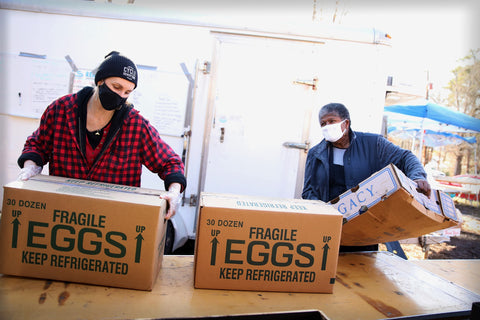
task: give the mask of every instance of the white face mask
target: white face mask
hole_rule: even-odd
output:
[[[325,140],[332,142],[336,142],[337,141],[342,137],[345,132],[345,130],[342,131],[341,125],[347,119],[343,120],[343,121],[329,125],[326,125],[321,128]]]

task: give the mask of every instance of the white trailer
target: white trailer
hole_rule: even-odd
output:
[[[307,150],[322,140],[318,122],[318,110],[324,104],[335,101],[343,103],[351,110],[352,129],[380,133],[387,81],[389,40],[386,34],[373,28],[363,29],[307,23],[293,27],[264,27],[248,24],[218,24],[172,17],[165,13],[136,6],[114,6],[110,4],[85,1],[46,1],[42,4],[30,1],[0,1],[0,19],[4,33],[0,54],[1,83],[0,88],[1,164],[0,183],[4,185],[17,177],[19,170],[16,162],[26,138],[38,125],[38,119],[48,103],[57,97],[92,83],[92,71],[107,53],[114,49],[123,53],[139,65],[139,84],[131,99],[136,107],[156,126],[164,140],[171,145],[184,160],[188,184],[180,211],[172,221],[175,231],[172,251],[179,248],[189,239],[194,239],[198,209],[198,197],[201,192],[213,192],[291,198],[299,198],[302,190],[304,167]],[[144,169],[141,187],[164,188],[157,176]]]

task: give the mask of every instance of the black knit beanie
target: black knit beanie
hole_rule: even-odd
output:
[[[134,63],[128,58],[121,55],[118,51],[113,51],[105,56],[105,60],[99,66],[95,75],[95,84],[98,84],[99,81],[105,79],[109,77],[120,77],[134,83],[136,89],[138,76],[137,69]]]

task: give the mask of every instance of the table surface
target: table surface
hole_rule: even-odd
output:
[[[480,259],[450,260],[428,260],[411,260],[411,262],[425,269],[466,289],[480,295]]]
[[[383,252],[377,252],[340,254],[337,272],[337,280],[332,294],[289,293],[193,289],[194,256],[164,256],[162,268],[152,292],[142,291],[0,275],[0,319],[125,319],[148,318],[203,317],[211,315],[227,315],[251,313],[268,313],[298,310],[320,310],[330,319],[375,319],[426,314],[447,313],[471,310],[472,303],[480,300],[479,281],[471,280],[480,278],[480,260],[447,260],[437,263],[404,260],[392,254]]]

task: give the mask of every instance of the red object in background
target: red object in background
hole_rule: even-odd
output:
[[[464,199],[471,201],[478,201],[480,198],[480,190],[477,194],[469,193],[458,193],[455,195],[461,198]],[[474,179],[478,179],[480,183],[480,176],[478,175],[470,175],[467,174],[463,175],[458,175],[453,177],[465,177]]]
[[[461,192],[456,193],[455,196],[464,199],[472,201],[478,201],[480,198],[480,190],[477,194],[473,193],[469,193]],[[447,181],[439,181],[440,184],[457,187],[464,187],[464,185],[469,185],[468,183],[464,183]],[[473,175],[466,174],[462,175],[457,175],[450,178],[463,178],[474,179],[478,179],[478,183],[476,184],[480,184],[480,175]]]

